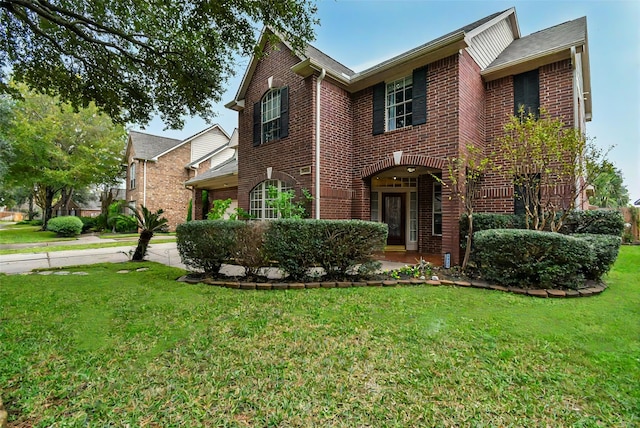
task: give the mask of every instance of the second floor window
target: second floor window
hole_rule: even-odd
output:
[[[539,114],[540,105],[539,86],[539,73],[537,69],[513,76],[514,88],[514,113],[516,116],[520,116],[520,109],[523,109],[525,115],[532,114],[537,117]]]
[[[263,98],[261,104],[262,139],[263,142],[267,142],[281,138],[280,137],[280,129],[281,125],[280,121],[281,95],[280,89],[273,89],[266,94]]]
[[[129,173],[130,185],[130,189],[135,189],[136,185],[136,166],[135,162],[130,163]]]
[[[413,83],[412,76],[408,76],[388,83],[386,87],[386,103],[387,131],[403,128],[412,124],[412,113]]]
[[[265,93],[261,100],[254,104],[253,119],[253,145],[258,146],[264,143],[284,138],[288,136],[289,113],[288,108],[288,87],[272,89]]]

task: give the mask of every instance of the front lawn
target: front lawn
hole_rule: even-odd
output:
[[[350,288],[278,291],[243,291],[174,282],[184,271],[152,263],[101,265],[78,268],[89,275],[0,276],[0,394],[15,426],[395,426],[638,426],[640,419],[640,247],[623,247],[616,265],[606,280],[610,287],[600,295],[591,298],[543,299],[478,289],[445,287]],[[115,273],[125,267],[133,271],[125,274]],[[144,265],[149,271],[134,271]]]
[[[41,226],[21,225],[11,225],[0,228],[0,244],[14,244],[31,243],[74,240],[77,238],[65,238],[59,237],[56,233],[48,231],[41,231]]]

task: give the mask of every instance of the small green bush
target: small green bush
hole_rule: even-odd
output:
[[[63,216],[50,219],[47,225],[47,230],[54,232],[63,237],[71,237],[79,235],[82,231],[83,227],[83,223],[81,219],[75,216]]]
[[[98,226],[98,217],[80,217],[81,222],[82,221],[83,225],[82,229],[82,233],[86,233],[93,230],[96,230]]]
[[[624,230],[624,219],[622,215],[619,211],[611,210],[589,210],[587,211],[573,211],[567,217],[560,231],[561,233],[570,234],[595,234],[621,236]]]
[[[265,248],[268,255],[274,260],[278,261],[280,268],[284,271],[293,279],[304,279],[310,268],[318,266],[323,267],[329,277],[345,277],[357,264],[365,264],[371,261],[373,252],[383,250],[387,236],[387,226],[381,223],[356,220],[318,220],[280,219],[272,222],[265,235]]]
[[[236,230],[244,226],[241,221],[219,220],[198,220],[178,225],[176,232],[177,247],[183,263],[190,268],[208,274],[218,274],[221,266],[231,258],[235,247],[236,237]]]
[[[619,236],[594,234],[577,234],[572,236],[585,241],[590,245],[592,251],[592,255],[589,260],[584,262],[582,270],[587,279],[598,280],[611,269],[618,255],[622,240]]]
[[[583,269],[584,263],[591,263],[593,254],[591,245],[585,240],[557,233],[526,230],[495,229],[483,231],[474,234],[476,259],[479,263],[481,275],[489,281],[509,286],[553,288],[561,287],[576,288],[584,282]]]
[[[473,227],[474,233],[485,230],[498,229],[521,229],[525,228],[524,221],[524,216],[512,214],[482,213],[473,213]],[[460,219],[459,223],[460,227],[460,242],[461,248],[466,248],[466,237],[468,233],[468,219],[466,214],[463,214]]]

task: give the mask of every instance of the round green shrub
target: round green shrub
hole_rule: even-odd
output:
[[[619,236],[596,234],[577,234],[572,236],[585,241],[590,245],[593,256],[587,261],[585,260],[582,270],[587,279],[598,280],[611,269],[618,255],[622,240]]]
[[[586,240],[557,233],[528,230],[506,229],[495,229],[474,233],[476,259],[479,263],[480,271],[483,277],[490,281],[509,286],[545,288],[576,288],[584,282],[584,266],[592,264],[595,256],[591,246]]]
[[[79,235],[82,231],[83,227],[83,223],[81,219],[75,216],[63,216],[50,219],[47,225],[47,230],[54,232],[63,237],[71,237]]]

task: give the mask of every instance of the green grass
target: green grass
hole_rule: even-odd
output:
[[[142,264],[95,265],[81,268],[90,276],[0,276],[0,387],[10,423],[19,426],[337,426],[526,426],[633,427],[640,422],[640,247],[624,247],[608,281],[610,288],[597,297],[572,299],[542,299],[485,290],[447,287],[417,287],[326,289],[275,292],[243,291],[174,282],[183,271],[148,262],[149,272],[114,273],[124,267],[135,269]]]
[[[65,241],[74,240],[77,238],[61,238],[56,233],[48,231],[41,231],[41,226],[21,225],[11,225],[0,228],[0,244],[11,244],[32,243],[58,241]]]
[[[117,247],[124,246],[135,246],[137,243],[137,239],[130,239],[126,240],[120,240],[116,242],[106,242],[90,244],[58,245],[49,245],[45,247],[36,247],[13,249],[0,249],[0,255],[48,252],[89,249]],[[175,242],[175,238],[154,237],[151,242],[153,244],[158,244],[162,243]]]

